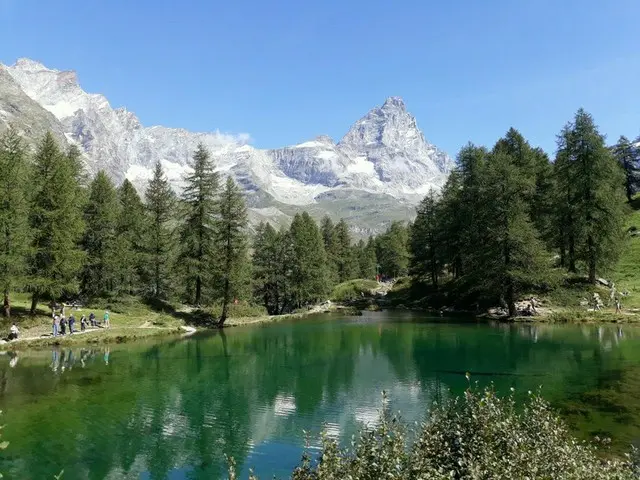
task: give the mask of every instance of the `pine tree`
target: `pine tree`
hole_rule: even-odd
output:
[[[623,237],[624,203],[624,174],[614,156],[606,146],[604,138],[599,132],[591,116],[581,108],[576,114],[573,122],[564,131],[568,141],[559,144],[559,156],[563,157],[566,179],[572,186],[570,193],[570,202],[572,210],[575,214],[579,231],[579,240],[576,257],[586,263],[589,283],[595,283],[597,272],[606,269],[617,258]]]
[[[227,177],[226,183],[220,195],[219,204],[219,217],[216,221],[215,228],[215,241],[218,246],[218,254],[222,304],[222,312],[218,324],[221,328],[223,326],[228,314],[228,304],[246,290],[248,281],[247,232],[247,215],[245,203],[242,193],[239,188],[231,177]]]
[[[351,244],[351,237],[349,232],[349,228],[345,220],[341,219],[335,226],[333,231],[334,245],[333,256],[337,271],[337,280],[340,283],[353,279],[356,269],[354,254]]]
[[[117,218],[115,254],[116,265],[117,285],[119,293],[135,294],[139,292],[145,265],[145,234],[148,230],[146,209],[135,188],[126,178],[118,189],[119,213]]]
[[[623,167],[625,175],[625,188],[627,201],[630,202],[640,183],[640,137],[633,143],[624,136],[621,136],[614,148],[614,153],[618,161]]]
[[[477,203],[487,209],[486,214],[481,217],[486,221],[489,233],[483,244],[477,246],[477,270],[472,273],[477,286],[484,289],[489,293],[495,292],[506,305],[510,316],[516,316],[516,301],[524,291],[544,280],[547,269],[545,251],[530,217],[530,203],[535,185],[535,177],[523,172],[523,167],[517,158],[505,153],[501,148],[496,148],[485,165],[484,188],[480,191],[484,198]]]
[[[99,171],[90,186],[88,203],[85,208],[85,220],[86,228],[83,241],[83,246],[86,253],[86,259],[83,270],[81,286],[84,293],[91,297],[113,294],[117,281],[117,271],[119,264],[117,257],[116,242],[117,224],[119,213],[119,206],[116,189],[109,177],[104,171]]]
[[[184,284],[188,300],[196,305],[201,304],[203,297],[203,290],[206,286],[211,284],[210,272],[214,254],[214,226],[217,206],[216,201],[219,185],[219,177],[209,153],[201,143],[195,152],[193,160],[193,172],[185,176],[185,187],[182,194],[182,202],[184,211],[182,224],[180,228],[180,245],[181,249],[178,259],[178,266],[184,273]]]
[[[325,251],[323,237],[317,225],[307,212],[295,215],[290,228],[290,232],[294,253],[292,268],[292,276],[293,280],[292,293],[296,306],[300,307],[314,303],[323,299],[329,288],[329,278],[327,270],[327,256]]]
[[[256,298],[263,303],[269,314],[274,315],[281,314],[291,307],[291,294],[292,272],[291,268],[293,256],[293,250],[288,232],[284,231],[277,232],[270,224],[261,223],[257,229],[254,243],[253,264],[254,290]]]
[[[381,271],[384,275],[394,278],[406,275],[408,272],[409,254],[408,249],[408,228],[401,223],[403,222],[394,221],[384,234],[380,235],[377,239],[376,246],[376,256],[380,265]]]
[[[147,251],[145,257],[147,262],[145,275],[148,283],[148,290],[154,298],[163,299],[169,297],[171,286],[171,267],[173,263],[172,259],[174,248],[174,239],[171,224],[173,219],[175,204],[175,195],[171,188],[159,161],[155,166],[154,173],[145,193],[147,210],[149,219],[146,241]]]
[[[373,237],[369,237],[368,241],[360,240],[359,241],[355,249],[357,253],[357,274],[359,278],[372,280],[376,278],[377,270],[377,261],[375,251],[375,242]]]
[[[428,277],[433,287],[437,289],[442,268],[442,252],[443,248],[439,222],[438,201],[435,191],[431,190],[417,208],[417,215],[410,231],[410,251],[411,255],[410,266],[410,272],[420,278]]]
[[[572,148],[573,137],[570,125],[566,125],[557,138],[557,153],[554,165],[554,191],[553,200],[555,207],[553,224],[555,232],[553,236],[555,245],[560,251],[560,265],[567,268],[569,272],[575,273],[577,271],[576,264],[576,244],[579,233],[579,221],[574,200],[576,193],[571,156],[570,152]]]
[[[321,221],[320,228],[321,233],[327,258],[327,269],[328,281],[332,286],[340,282],[338,260],[336,255],[337,249],[337,243],[335,225],[329,216],[324,216]]]
[[[82,172],[76,150],[72,150],[66,155],[61,152],[52,135],[47,133],[39,146],[34,159],[30,221],[33,232],[33,246],[30,270],[29,286],[32,292],[31,314],[35,313],[40,297],[46,295],[56,298],[66,291],[74,291],[77,287],[76,280],[84,259],[84,252],[78,247],[84,228],[82,213],[82,201],[86,197],[81,187]]]
[[[3,293],[4,316],[9,318],[11,314],[10,294],[11,290],[18,285],[25,283],[25,279],[29,249],[30,233],[28,212],[29,208],[27,194],[28,169],[25,152],[20,138],[15,130],[10,129],[0,137],[0,282]]]

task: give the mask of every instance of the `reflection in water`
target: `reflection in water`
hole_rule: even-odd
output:
[[[315,436],[325,424],[329,434],[346,440],[363,425],[375,425],[381,406],[381,391],[386,390],[392,411],[400,410],[405,421],[421,420],[432,401],[442,402],[467,388],[466,371],[482,384],[492,381],[502,393],[514,386],[521,393],[544,384],[544,394],[565,411],[575,426],[586,435],[608,432],[628,443],[638,437],[640,406],[631,403],[628,410],[610,414],[622,403],[640,397],[640,372],[632,366],[639,355],[640,337],[635,329],[616,327],[565,327],[531,324],[432,324],[410,315],[369,314],[353,320],[317,319],[306,322],[274,324],[182,339],[107,348],[53,349],[49,352],[31,353],[0,360],[0,408],[6,412],[6,438],[12,442],[2,467],[8,478],[49,478],[64,468],[65,479],[94,478],[205,479],[220,478],[226,455],[233,456],[246,470],[252,466],[265,477],[273,473],[283,477],[298,461],[306,430]]]

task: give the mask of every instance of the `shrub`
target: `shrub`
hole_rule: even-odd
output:
[[[406,429],[396,416],[383,412],[377,428],[362,431],[351,443],[349,448],[341,449],[336,440],[323,433],[321,453],[315,463],[307,452],[291,477],[295,480],[353,480],[386,479],[390,480],[499,479],[624,480],[637,478],[630,457],[623,459],[605,459],[600,456],[596,445],[575,440],[569,433],[562,421],[539,395],[529,393],[529,397],[523,408],[517,408],[513,395],[501,398],[489,387],[483,391],[469,389],[463,396],[443,405],[434,405],[427,421],[414,430]],[[235,478],[235,467],[230,465],[230,478]]]
[[[357,280],[352,280],[336,285],[333,290],[331,296],[331,300],[337,302],[346,302],[362,298],[363,295],[368,297],[372,295],[372,290],[377,289],[378,283],[372,280],[356,279]]]

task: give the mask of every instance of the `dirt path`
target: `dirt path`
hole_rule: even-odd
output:
[[[11,343],[17,343],[29,341],[49,338],[53,338],[53,334],[42,334],[38,336],[25,337],[21,336],[18,339],[12,340],[8,342],[4,340],[0,340],[0,345]],[[88,333],[103,330],[100,328],[91,328],[83,331],[76,331],[72,334],[64,334],[66,335],[59,334],[58,337],[63,338],[70,336],[74,336]]]

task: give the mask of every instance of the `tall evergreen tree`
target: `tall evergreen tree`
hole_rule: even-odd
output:
[[[228,314],[228,304],[246,290],[248,281],[247,222],[247,213],[244,198],[239,188],[231,177],[227,177],[226,183],[220,195],[219,202],[219,216],[216,220],[215,229],[215,240],[218,247],[218,257],[221,286],[222,310],[218,325],[223,326]]]
[[[544,247],[538,236],[530,217],[530,204],[532,193],[535,187],[535,177],[527,174],[518,160],[497,147],[485,167],[486,171],[482,193],[484,200],[478,203],[488,210],[482,217],[487,223],[488,234],[483,244],[477,246],[476,265],[477,270],[472,272],[476,285],[487,290],[488,293],[495,292],[506,305],[510,316],[516,316],[515,303],[522,292],[544,279],[547,268]]]
[[[417,216],[410,230],[410,272],[420,278],[428,277],[434,288],[438,288],[440,274],[442,269],[442,254],[443,247],[442,242],[443,238],[440,231],[440,227],[438,207],[438,200],[435,191],[431,190],[417,208]]]
[[[566,163],[565,170],[566,180],[573,185],[570,197],[570,202],[577,219],[580,234],[577,252],[577,258],[585,262],[590,282],[595,284],[597,272],[605,269],[617,258],[623,237],[624,201],[624,175],[620,166],[605,144],[605,139],[599,132],[590,114],[581,109],[575,115],[574,122],[565,129],[566,141],[559,144],[559,154]]]
[[[292,288],[292,293],[296,307],[304,306],[322,300],[328,291],[329,286],[327,268],[327,258],[322,235],[317,225],[307,212],[295,215],[290,228],[290,233],[294,251],[292,270],[293,283]]]
[[[292,266],[294,254],[290,236],[287,231],[277,231],[269,224],[261,223],[257,229],[254,243],[253,264],[254,290],[256,298],[263,303],[269,314],[274,315],[281,314],[291,308],[292,272]]]
[[[614,148],[614,153],[618,161],[623,167],[625,175],[625,189],[627,201],[631,202],[633,195],[637,191],[640,184],[640,137],[634,142],[629,141],[625,136],[621,136]]]
[[[201,143],[195,152],[193,160],[193,172],[185,176],[185,187],[182,194],[182,202],[184,209],[183,220],[180,230],[180,242],[179,267],[184,273],[184,284],[188,301],[198,305],[202,303],[204,287],[211,284],[210,272],[214,261],[214,226],[217,207],[216,201],[219,185],[219,177],[209,153]]]
[[[409,253],[408,248],[408,229],[402,222],[394,221],[384,234],[378,236],[376,244],[376,256],[380,265],[382,274],[395,278],[408,274]]]
[[[30,268],[30,277],[29,286],[32,292],[31,312],[35,313],[39,300],[43,294],[54,298],[59,296],[65,291],[71,291],[77,288],[76,280],[84,259],[84,252],[78,247],[84,228],[82,213],[82,200],[86,197],[81,188],[82,172],[76,150],[71,150],[69,154],[62,153],[51,134],[47,133],[37,149],[34,161],[30,221],[33,232],[33,247]]]
[[[0,137],[0,282],[3,293],[4,316],[11,317],[10,291],[18,285],[25,283],[25,279],[30,238],[29,219],[28,215],[29,209],[27,194],[28,169],[25,151],[20,138],[15,130],[10,129]]]
[[[145,207],[136,190],[129,180],[125,179],[118,191],[119,210],[116,231],[116,263],[117,285],[119,293],[135,294],[139,292],[145,265],[145,234],[148,230],[147,225],[147,213]]]
[[[83,241],[83,246],[86,253],[86,258],[82,274],[81,286],[84,293],[92,297],[113,294],[117,283],[117,269],[119,265],[117,258],[116,242],[117,224],[119,213],[119,206],[116,189],[109,177],[104,171],[99,171],[90,186],[88,203],[85,208],[85,220],[86,228]]]
[[[145,193],[147,210],[149,219],[146,240],[147,251],[145,257],[147,262],[145,276],[148,283],[148,291],[155,298],[161,299],[169,297],[171,286],[171,267],[173,263],[172,258],[174,250],[174,238],[171,223],[173,219],[175,204],[175,195],[171,188],[159,161],[155,166],[153,176],[149,183]]]
[[[357,245],[356,249],[357,253],[357,268],[359,278],[372,280],[376,277],[377,271],[377,262],[375,250],[375,242],[373,237],[369,237],[368,241],[360,240]]]
[[[339,277],[338,259],[336,255],[337,251],[337,243],[335,226],[330,217],[327,215],[322,218],[320,225],[320,229],[323,241],[327,259],[327,281],[332,285],[340,282]]]
[[[356,268],[356,264],[354,255],[354,251],[351,244],[351,236],[349,232],[349,228],[345,220],[341,219],[335,226],[333,231],[334,245],[333,256],[337,271],[338,282],[341,283],[355,278]]]

